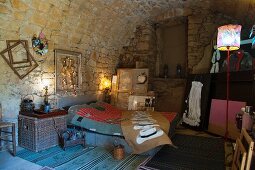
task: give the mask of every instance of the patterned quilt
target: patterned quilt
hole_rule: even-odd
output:
[[[85,117],[95,121],[114,124],[118,124],[121,122],[119,121],[121,118],[121,110],[118,109],[109,104],[101,102],[97,102],[96,104],[92,105],[92,108],[82,108],[76,113],[79,115],[83,117]]]
[[[73,106],[69,109],[68,113],[69,121],[72,124],[88,129],[88,130],[103,134],[112,135],[123,136],[123,134],[120,123],[126,119],[122,119],[122,111],[115,107],[109,104],[102,102],[96,102],[98,103],[93,103],[89,105],[83,104],[85,105],[79,105]],[[176,118],[177,113],[170,113],[164,112],[166,113],[162,113],[167,119],[170,123],[171,122]]]

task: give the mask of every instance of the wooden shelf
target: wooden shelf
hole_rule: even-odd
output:
[[[187,79],[185,78],[162,78],[156,77],[158,78],[151,78],[152,80],[156,80],[169,81],[183,81]]]

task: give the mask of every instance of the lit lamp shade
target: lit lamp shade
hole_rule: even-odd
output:
[[[217,45],[218,50],[223,51],[227,51],[238,50],[240,47],[240,41],[241,25],[225,25],[218,28]]]
[[[111,87],[111,81],[108,79],[104,77],[101,79],[100,88],[101,90],[110,89]]]

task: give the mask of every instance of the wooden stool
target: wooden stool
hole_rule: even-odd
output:
[[[16,144],[15,129],[15,123],[5,122],[0,121],[0,147],[1,149],[2,145],[1,141],[5,141],[12,142],[13,146],[13,156],[16,156]],[[7,130],[3,129],[5,130],[1,130],[4,128],[10,128],[11,126],[12,130],[11,132]],[[8,139],[9,136],[12,136],[12,140]]]

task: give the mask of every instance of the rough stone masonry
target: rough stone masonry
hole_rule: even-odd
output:
[[[0,71],[1,75],[0,80],[0,100],[2,105],[3,117],[16,119],[19,111],[19,106],[22,98],[27,95],[33,95],[37,108],[43,101],[42,79],[46,79],[50,80],[49,93],[53,95],[50,96],[50,103],[56,107],[57,99],[54,90],[55,75],[54,68],[54,49],[63,49],[82,53],[82,88],[78,91],[78,95],[83,94],[97,94],[100,78],[104,76],[111,78],[124,57],[138,59],[147,63],[150,69],[152,76],[155,68],[153,63],[156,59],[155,40],[154,42],[155,33],[150,24],[162,21],[179,16],[187,16],[189,21],[188,30],[188,68],[193,72],[202,72],[207,69],[209,61],[204,55],[205,48],[210,42],[218,25],[226,23],[232,19],[224,16],[223,20],[220,14],[211,13],[209,0],[203,1],[199,0],[193,1],[159,0],[71,0],[0,0],[0,50],[6,49],[6,40],[14,40],[23,39],[29,41],[30,51],[40,65],[27,76],[21,80],[16,76],[3,59],[0,59]],[[33,52],[31,45],[32,36],[41,32],[44,33],[49,41],[49,52],[44,56],[40,56]],[[122,67],[126,66],[124,61]],[[207,63],[206,67],[203,63]]]

